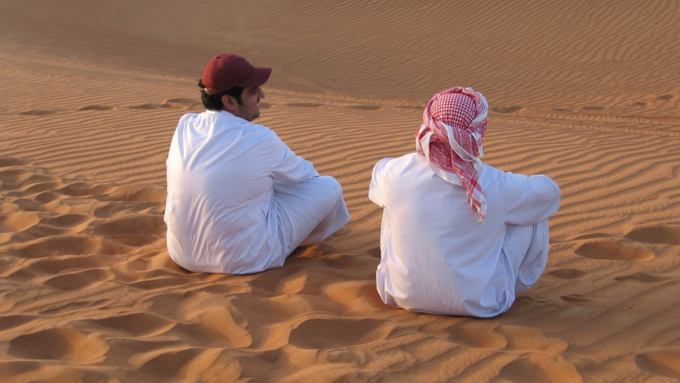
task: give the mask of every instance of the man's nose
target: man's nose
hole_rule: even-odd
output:
[[[265,98],[265,94],[262,88],[259,88],[259,92],[258,95],[260,99],[264,99]]]

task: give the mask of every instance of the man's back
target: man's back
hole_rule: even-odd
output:
[[[269,218],[273,199],[273,185],[275,181],[294,183],[318,175],[311,164],[297,156],[268,128],[250,122],[223,111],[207,111],[200,114],[187,114],[180,121],[172,141],[167,161],[168,173],[168,200],[166,208],[166,221],[168,225],[168,250],[171,257],[183,267],[196,271],[236,273],[257,272],[270,267],[272,260],[285,260],[285,251],[280,244],[276,220]]]
[[[377,272],[377,289],[386,303],[417,311],[441,314],[491,316],[505,310],[502,300],[507,282],[503,280],[503,273],[497,272],[507,225],[532,225],[547,218],[558,209],[560,192],[556,184],[546,176],[528,176],[509,174],[485,164],[478,180],[488,203],[485,223],[477,223],[470,207],[465,188],[448,183],[430,170],[430,164],[425,156],[412,153],[396,159],[380,161],[375,167],[369,197],[384,209],[381,235],[382,261]]]

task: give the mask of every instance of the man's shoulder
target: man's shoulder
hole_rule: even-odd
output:
[[[481,172],[480,177],[480,181],[484,184],[492,184],[498,182],[505,184],[509,182],[512,182],[518,178],[526,178],[526,176],[521,174],[517,174],[497,168],[489,164],[483,163]]]
[[[496,184],[501,185],[506,189],[519,190],[519,191],[527,189],[531,184],[533,188],[542,189],[542,187],[537,187],[537,185],[546,185],[546,189],[554,189],[559,190],[559,186],[548,176],[540,174],[528,175],[502,170],[486,164],[485,163],[481,178],[482,186]]]
[[[425,156],[416,152],[412,152],[393,159],[390,162],[390,166],[394,167],[398,169],[403,168],[414,169],[429,168],[429,164]]]
[[[419,157],[423,157],[414,152],[395,158],[384,158],[380,160],[375,164],[373,172],[373,177],[388,178],[396,178],[398,179],[402,177],[407,173],[411,173],[416,169],[420,169],[414,171],[418,172],[423,166]]]
[[[389,158],[384,158],[378,162],[390,163],[391,167],[393,164],[403,164],[418,161],[418,156],[419,156],[416,152],[412,152],[395,158],[387,157]]]
[[[270,128],[266,126],[259,124],[247,121],[244,120],[248,129],[274,135],[276,135],[276,133]]]
[[[199,116],[201,114],[192,112],[191,113],[187,113],[181,116],[180,121],[181,122],[193,119]]]

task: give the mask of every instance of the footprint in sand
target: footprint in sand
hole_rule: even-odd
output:
[[[377,110],[381,109],[381,106],[375,105],[354,105],[347,107],[353,109],[366,110]]]
[[[58,188],[63,186],[63,184],[59,178],[46,174],[34,173],[36,172],[30,170],[26,173],[22,173],[21,175],[17,175],[11,180],[6,180],[13,183],[15,190],[20,190],[23,195],[27,196]]]
[[[194,103],[200,102],[200,100],[199,99],[185,98],[171,98],[173,99],[168,99],[163,102],[172,103],[177,103],[185,105],[190,105]]]
[[[106,355],[106,363],[110,366],[126,366],[130,365],[130,361],[135,361],[137,365],[149,360],[152,356],[147,356],[147,353],[152,353],[157,350],[163,350],[167,348],[172,348],[177,345],[177,340],[166,339],[166,340],[148,339],[144,337],[139,338],[135,337],[114,336],[112,337],[107,337],[106,341],[109,349]],[[97,327],[96,332],[102,332],[102,327]],[[99,380],[90,380],[93,382],[99,382]],[[139,363],[140,355],[143,360]],[[101,382],[109,382],[106,380],[101,380]],[[119,383],[115,379],[113,382]]]
[[[603,107],[599,106],[586,106],[581,108],[584,110],[587,111],[600,111],[604,109]]]
[[[644,107],[648,104],[645,102],[636,102],[631,105],[631,106],[636,107]]]
[[[201,323],[193,323],[187,324],[183,323],[179,323],[168,331],[168,336],[172,336],[181,339],[185,339],[191,345],[202,347],[233,347],[234,345],[229,336],[222,331],[216,329],[211,326],[207,326]],[[248,345],[250,342],[250,337],[246,331],[237,326],[234,329],[238,328],[239,332],[248,337]],[[242,347],[247,347],[247,343],[240,343]]]
[[[61,257],[54,259],[41,259],[32,263],[24,269],[28,269],[35,274],[40,274],[55,275],[61,272],[80,270],[98,269],[103,266],[104,262],[96,257],[88,256],[74,256],[70,257]]]
[[[666,95],[658,96],[657,95],[656,100],[658,100],[663,101],[668,100],[674,97],[673,95],[667,94]]]
[[[106,344],[97,334],[87,334],[74,329],[64,328],[57,329],[49,329],[30,334],[18,336],[9,342],[9,346],[8,353],[16,357],[28,359],[51,360],[61,360],[79,362],[86,362],[98,359],[104,355],[109,348]]]
[[[164,289],[180,285],[186,285],[187,281],[182,278],[178,278],[175,274],[170,276],[162,277],[153,279],[149,279],[129,284],[130,287],[142,290],[153,290]]]
[[[133,216],[110,220],[100,225],[94,229],[94,233],[104,235],[106,239],[128,246],[138,247],[148,245],[161,239],[166,230],[166,226],[162,215],[140,214]]]
[[[0,171],[0,190],[6,191],[10,191],[19,189],[29,180],[34,176],[34,172],[28,169],[20,168],[11,169]]]
[[[120,381],[115,376],[117,372],[111,373],[82,368],[80,365],[64,365],[33,361],[18,360],[14,361],[0,362],[0,376],[7,377],[9,382],[34,382],[38,381],[45,382],[96,382],[119,383]],[[45,379],[46,375],[50,378]],[[15,379],[19,376],[19,380]]]
[[[158,202],[139,202],[117,201],[113,201],[104,204],[96,208],[93,215],[98,218],[110,218],[120,214],[137,213],[145,212],[152,208],[160,206]]]
[[[34,184],[29,187],[25,190],[24,189],[24,194],[29,195],[40,193],[47,191],[51,191],[62,187],[65,185],[59,181],[50,181],[48,182],[42,182]]]
[[[508,339],[502,334],[496,331],[498,324],[488,323],[483,321],[467,320],[463,321],[447,329],[449,339],[456,343],[472,348],[493,349],[500,349],[505,348],[508,344]]]
[[[43,258],[51,256],[68,255],[116,255],[125,253],[129,250],[124,246],[120,244],[100,238],[90,236],[78,235],[62,235],[60,236],[51,236],[33,241],[23,249],[23,253],[30,258]]]
[[[141,336],[156,335],[164,333],[176,325],[176,322],[148,313],[137,313],[111,317],[103,319],[92,320],[88,321],[106,329],[111,330],[118,334],[137,337]]]
[[[163,108],[176,109],[183,110],[181,109],[186,109],[189,108],[185,105],[178,103],[169,102],[165,102],[159,105]]]
[[[546,273],[546,275],[550,275],[562,279],[567,279],[569,280],[574,279],[578,279],[583,278],[587,273],[583,271],[578,269],[558,269],[553,271]]]
[[[341,228],[332,235],[337,237],[342,236],[343,236],[347,235],[351,233],[351,229],[347,228]]]
[[[500,113],[513,113],[523,109],[521,106],[498,106],[493,108],[493,111]]]
[[[627,238],[636,241],[646,243],[668,244],[675,245],[680,245],[680,226],[674,226],[662,224],[655,226],[638,228],[634,229],[624,236]]]
[[[385,338],[385,334],[379,330],[380,325],[385,322],[381,320],[371,319],[354,320],[350,319],[308,319],[290,332],[289,343],[296,347],[306,349],[325,349],[336,348],[368,343]]]
[[[64,214],[66,215],[55,216],[57,217],[45,218],[41,219],[40,224],[58,227],[63,228],[72,228],[86,222],[90,220],[90,216],[79,214]]]
[[[651,372],[652,374],[664,376],[676,379],[680,379],[680,349],[662,349],[638,354],[635,359],[637,365],[640,369]]]
[[[171,98],[173,99],[168,99],[163,102],[163,104],[176,104],[180,105],[184,107],[193,108],[193,107],[202,106],[202,103],[200,99],[182,98]],[[262,105],[259,106],[263,107]]]
[[[33,321],[37,318],[36,317],[27,315],[11,315],[9,316],[0,317],[0,331],[3,331],[14,328]]]
[[[35,196],[34,199],[44,204],[47,204],[56,200],[58,200],[64,198],[64,196],[60,194],[56,193],[52,191],[45,191]]]
[[[506,350],[525,351],[537,350],[560,353],[568,347],[567,343],[559,339],[546,334],[539,330],[528,327],[509,325],[501,325],[495,330],[506,337],[508,344],[505,348]]]
[[[157,241],[159,241],[159,237],[155,236],[141,235],[108,235],[104,237],[108,240],[116,242],[126,246],[133,247],[140,247],[149,245]]]
[[[40,220],[39,215],[33,212],[18,211],[0,216],[0,233],[11,233],[22,232],[36,225]]]
[[[150,354],[154,355],[151,359],[146,361],[139,367],[139,371],[143,373],[150,374],[150,376],[160,376],[174,379],[178,376],[182,376],[181,371],[191,370],[193,368],[199,371],[211,365],[215,362],[215,356],[213,352],[206,351],[203,347],[199,348],[191,348],[179,351],[178,352],[175,346],[172,350],[157,356],[158,352],[154,351]],[[137,359],[147,359],[145,355],[140,355],[130,361],[133,366],[138,363]]]
[[[395,107],[398,109],[410,109],[419,110],[419,111],[424,109],[425,105],[421,106],[415,106],[403,105],[399,105]]]
[[[655,257],[655,253],[651,250],[636,242],[626,239],[616,241],[602,241],[588,242],[581,245],[576,251],[576,253],[586,258],[623,261],[631,261],[638,262],[651,260]]]
[[[163,216],[159,215],[143,214],[145,215],[138,215],[117,219],[113,219],[100,225],[94,229],[94,232],[98,234],[109,235],[137,235],[150,236],[163,234],[166,230],[166,226],[163,219]]]
[[[29,373],[41,370],[44,371],[46,364],[35,361],[31,361],[17,360],[15,361],[10,361],[0,362],[0,376],[5,377],[12,377],[20,375],[20,374]]]
[[[366,251],[365,254],[366,254],[372,257],[379,258],[381,257],[381,251],[380,247],[375,247]]]
[[[143,103],[145,104],[130,105],[129,108],[131,109],[148,110],[161,109],[165,108],[160,104],[156,103]]]
[[[165,202],[166,196],[166,190],[163,186],[148,184],[134,184],[117,188],[108,194],[108,199],[114,201],[152,202]]]
[[[506,365],[499,371],[498,375],[503,381],[510,382],[581,382],[584,380],[574,366],[563,358],[559,356],[554,356],[549,353],[527,353],[511,362]]]
[[[18,206],[20,211],[31,212],[45,211],[45,205],[35,200],[26,198],[20,198],[13,201],[14,205]]]
[[[89,105],[91,106],[87,106],[79,108],[78,111],[109,111],[114,110],[117,108],[115,106],[101,105]]]
[[[161,109],[163,108],[160,104],[146,103],[144,104],[132,105],[128,107],[131,109],[150,110],[157,109]]]
[[[75,234],[82,231],[88,226],[90,219],[88,216],[79,214],[66,214],[53,217],[41,219],[39,223],[26,232],[35,237],[42,237],[66,234]]]
[[[148,103],[129,106],[130,109],[148,110],[161,109],[187,109],[187,105],[182,104],[173,102],[164,102],[159,104],[153,103]]]
[[[41,200],[29,198],[20,198],[12,202],[19,207],[19,210],[30,212],[35,211],[49,212],[57,214],[65,214],[71,212],[71,207],[66,205],[62,204],[58,198],[50,202],[42,202]]]
[[[64,195],[77,197],[81,196],[100,195],[105,194],[109,192],[115,188],[113,186],[92,184],[83,182],[76,182],[54,191]]]
[[[586,303],[593,302],[593,300],[586,297],[580,294],[572,294],[568,295],[562,296],[560,298],[565,301],[571,303]]]
[[[231,312],[224,307],[211,307],[200,313],[200,309],[193,309],[191,315],[197,314],[197,316],[188,318],[192,321],[199,320],[196,325],[211,330],[207,332],[201,331],[205,334],[212,332],[217,332],[222,339],[222,342],[229,344],[229,347],[249,347],[253,340],[251,335],[245,328],[248,324],[247,320],[239,315]]]
[[[643,272],[638,272],[633,274],[625,276],[617,277],[616,276],[615,280],[621,282],[626,282],[628,281],[644,283],[654,283],[667,281],[673,279],[673,278],[656,275]]]
[[[31,164],[31,162],[27,160],[19,158],[13,157],[0,157],[0,168],[6,167],[21,166],[27,166]]]
[[[21,115],[38,116],[40,116],[53,115],[61,112],[60,110],[50,109],[34,109],[26,111],[18,113]]]
[[[58,315],[65,315],[70,316],[74,313],[78,312],[82,312],[85,310],[103,310],[104,308],[108,308],[112,305],[118,305],[119,300],[110,299],[86,300],[82,299],[73,300],[68,303],[62,304],[62,302],[47,305],[40,309],[40,314],[47,316]]]
[[[287,106],[306,107],[315,108],[323,106],[324,105],[320,103],[310,102],[294,102],[290,103],[287,103],[283,105]]]
[[[99,285],[105,281],[113,278],[113,274],[107,270],[97,269],[92,269],[79,272],[64,274],[50,278],[43,282],[44,285],[63,291],[69,291],[82,290]]]
[[[325,293],[332,302],[346,307],[357,312],[379,311],[384,308],[384,304],[376,292],[375,281],[368,279],[356,280],[341,281],[329,283],[325,289]]]

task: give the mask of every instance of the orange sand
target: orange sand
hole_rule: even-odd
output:
[[[678,1],[365,1],[309,2],[285,0],[239,1],[170,1],[0,0],[0,371],[1,382],[420,382],[601,382],[622,381],[671,382],[680,379],[680,25]],[[454,85],[470,86],[486,95],[492,108],[484,161],[510,172],[548,174],[562,186],[563,203],[551,222],[551,259],[544,275],[506,314],[488,320],[415,314],[382,305],[375,289],[374,273],[379,260],[380,210],[366,198],[371,168],[378,159],[412,152],[422,108],[432,94]],[[165,157],[176,122],[183,113],[201,110],[196,83],[207,60],[224,51],[240,53],[256,64],[275,67],[258,122],[273,128],[291,148],[342,183],[352,222],[322,244],[299,249],[281,268],[250,276],[192,274],[179,269],[168,257],[164,239]]]

